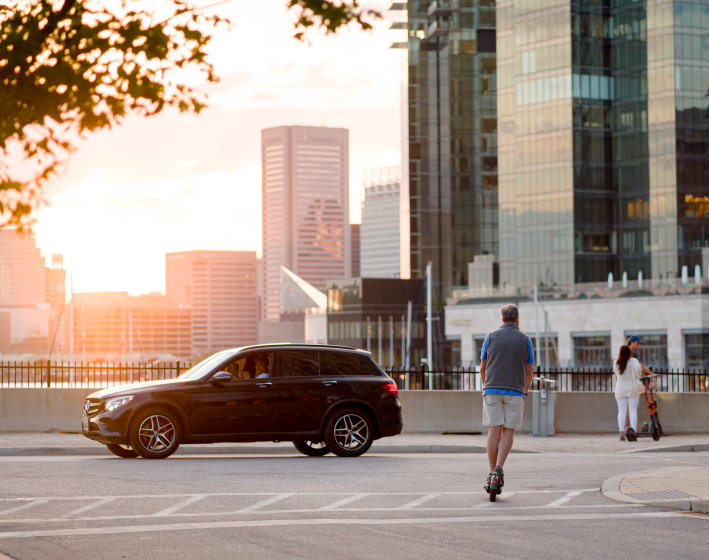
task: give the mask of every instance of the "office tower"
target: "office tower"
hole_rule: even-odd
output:
[[[35,246],[35,242],[28,233],[20,233],[13,229],[0,229],[0,305],[25,306],[33,306],[46,301],[46,295],[45,260],[41,255],[40,249]]]
[[[609,274],[658,279],[678,276],[685,265],[690,273],[701,263],[701,249],[709,240],[707,221],[709,186],[709,121],[707,93],[709,89],[709,44],[704,40],[709,26],[709,4],[664,0],[595,2],[575,0],[551,0],[543,4],[530,0],[502,1],[497,6],[500,191],[500,284],[519,287],[540,283],[550,286],[606,280]]]
[[[20,233],[13,229],[0,229],[0,354],[29,354],[45,358],[60,319],[61,305],[64,299],[64,284],[66,273],[63,268],[61,255],[53,255],[53,268],[46,268],[44,259],[33,238],[26,232]],[[60,349],[64,341],[62,336],[57,336],[56,349]]]
[[[371,278],[399,278],[401,269],[400,260],[400,190],[401,172],[400,167],[389,167],[369,170],[364,173],[365,196],[362,209],[361,240],[361,276]]]
[[[431,2],[420,0],[408,0],[407,85],[402,114],[404,137],[402,155],[402,277],[422,278],[429,261],[433,263],[434,301],[443,301],[453,286],[467,285],[467,264],[478,254],[494,254],[498,253],[496,75],[495,4],[490,0],[460,0]]]
[[[361,224],[350,224],[351,240],[351,273],[353,277],[359,277],[361,268]]]
[[[257,344],[258,334],[257,263],[256,252],[246,251],[187,251],[166,254],[166,295],[178,303],[191,308],[193,354],[197,356],[229,348]]]
[[[300,126],[282,126],[262,130],[263,255],[262,298],[263,321],[279,322],[279,267],[284,266],[319,290],[323,290],[327,279],[351,276],[349,213],[348,129]]]
[[[192,342],[192,320],[190,308],[176,303],[170,298],[158,293],[130,297],[127,292],[74,293],[74,313],[73,330],[75,358],[79,361],[107,361],[148,362],[168,357],[188,360],[193,357]]]

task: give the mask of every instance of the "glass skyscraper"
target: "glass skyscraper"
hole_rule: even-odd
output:
[[[701,249],[709,239],[709,3],[672,0],[509,0],[497,3],[498,100],[500,211],[500,284],[520,287],[538,283],[549,286],[606,280],[609,273],[658,279],[677,276],[685,265],[690,271],[701,262]]]
[[[495,21],[495,0],[465,0],[443,1],[409,0],[404,7],[408,12],[407,58],[405,68],[404,135],[401,203],[402,277],[423,278],[428,262],[432,262],[435,301],[442,302],[453,286],[467,285],[467,263],[472,262],[475,254],[498,254],[497,171],[497,151]]]

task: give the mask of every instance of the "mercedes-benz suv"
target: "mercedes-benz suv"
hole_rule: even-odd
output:
[[[402,418],[396,385],[372,359],[370,353],[348,347],[312,345],[282,344],[254,346],[222,351],[201,362],[175,379],[148,382],[101,390],[89,396],[85,404],[82,430],[86,437],[105,444],[113,454],[126,458],[140,456],[147,459],[167,458],[183,443],[291,441],[302,454],[319,457],[330,452],[342,457],[354,457],[365,453],[375,439],[402,433]]]

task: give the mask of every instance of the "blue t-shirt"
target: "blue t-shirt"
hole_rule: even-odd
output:
[[[490,389],[484,389],[483,394],[484,395],[490,394],[516,396],[524,396],[524,393],[508,389],[500,389],[492,388]],[[531,339],[528,339],[528,351],[527,364],[534,364],[534,351]],[[489,335],[487,335],[484,340],[481,353],[481,360],[487,360],[487,351],[489,339]]]

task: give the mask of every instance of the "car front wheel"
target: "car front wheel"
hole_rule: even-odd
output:
[[[336,455],[340,457],[356,457],[362,455],[371,447],[373,440],[373,422],[368,414],[357,408],[343,408],[334,412],[328,420],[325,432],[325,442],[328,448]]]
[[[301,453],[307,456],[314,457],[319,457],[327,455],[331,451],[324,442],[304,441],[294,441],[293,443],[296,449]]]
[[[180,423],[175,414],[165,409],[149,409],[139,413],[131,423],[130,432],[130,442],[132,449],[145,459],[164,459],[173,454],[179,446],[181,435]]]
[[[139,456],[133,449],[129,447],[124,445],[114,444],[106,444],[106,446],[111,453],[121,458],[135,458]]]

